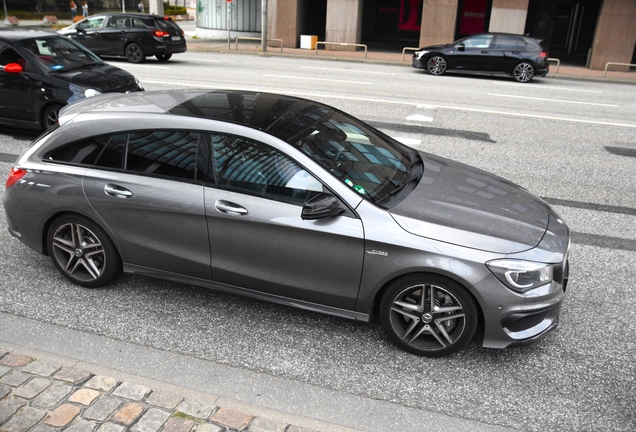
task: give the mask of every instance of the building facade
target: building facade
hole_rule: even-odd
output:
[[[320,41],[356,44],[388,43],[397,46],[417,47],[451,42],[461,37],[482,32],[505,32],[528,35],[546,40],[551,56],[565,59],[597,69],[604,69],[606,62],[634,63],[636,59],[636,0],[265,0],[197,0],[197,35],[203,38],[227,38],[229,22],[231,39],[237,36],[261,37],[261,6],[267,4],[268,38],[281,39],[285,47],[299,48],[301,35],[316,35]],[[327,45],[327,49],[352,49],[351,47]]]

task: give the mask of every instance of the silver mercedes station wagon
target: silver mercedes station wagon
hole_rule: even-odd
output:
[[[441,356],[460,351],[481,327],[484,348],[500,348],[529,343],[544,336],[556,327],[568,277],[569,228],[545,202],[509,181],[468,166],[409,148],[352,116],[324,104],[288,96],[240,91],[180,90],[97,96],[65,107],[60,114],[59,126],[41,136],[19,157],[9,175],[3,200],[11,234],[28,246],[51,257],[56,267],[72,282],[87,288],[107,285],[123,271],[193,284],[365,322],[377,313],[384,329],[395,345],[418,355]]]

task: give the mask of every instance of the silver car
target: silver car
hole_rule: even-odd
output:
[[[420,355],[441,356],[460,351],[482,327],[484,348],[503,348],[540,339],[556,327],[568,277],[569,228],[547,204],[520,187],[492,174],[405,146],[372,127],[335,108],[312,101],[280,95],[237,91],[181,90],[98,96],[64,107],[57,128],[39,137],[17,160],[9,176],[4,201],[10,233],[29,247],[50,256],[59,270],[74,283],[89,288],[110,284],[122,271],[183,282],[362,321],[378,314],[388,336],[401,348]]]

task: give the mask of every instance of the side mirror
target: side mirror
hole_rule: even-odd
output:
[[[4,71],[8,73],[12,73],[16,74],[21,73],[23,72],[23,68],[20,64],[16,63],[9,63],[3,67]]]
[[[320,193],[320,194],[312,198],[305,203],[302,210],[301,217],[304,220],[316,220],[336,216],[344,212],[345,210],[341,205],[338,199],[333,195],[326,193]]]
[[[458,48],[459,51],[465,51],[465,46],[462,42],[461,44],[459,44],[457,48]]]
[[[76,28],[77,33],[80,34],[85,34],[87,33],[85,29],[80,25],[79,24]]]

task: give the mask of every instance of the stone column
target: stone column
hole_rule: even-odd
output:
[[[357,44],[361,42],[362,28],[362,16],[363,0],[327,0],[326,32],[325,41],[327,42],[348,43]],[[324,49],[335,50],[355,50],[355,47],[326,45]]]
[[[458,0],[424,0],[422,18],[420,37],[420,47],[431,45],[444,44],[454,41],[458,4]]]
[[[519,34],[523,34],[525,27],[527,15],[529,0],[493,0],[490,19],[489,32],[497,32]]]
[[[631,63],[636,43],[636,0],[605,0],[602,4],[592,47],[592,52],[590,60],[590,69],[603,70],[607,62]],[[610,70],[619,71],[629,71],[629,67],[612,66]]]
[[[296,48],[299,46],[302,13],[300,0],[268,0],[268,38],[273,39],[283,39],[283,47]]]

